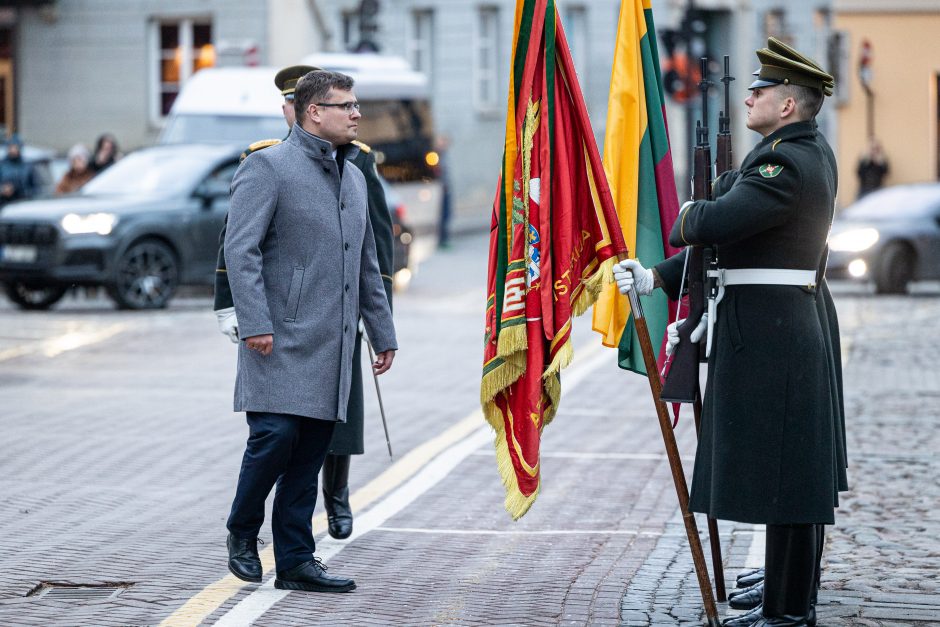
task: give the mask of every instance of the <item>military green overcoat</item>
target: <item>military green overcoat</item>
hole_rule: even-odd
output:
[[[691,490],[690,509],[721,519],[764,524],[832,523],[840,489],[846,489],[845,456],[841,409],[841,369],[837,369],[838,327],[828,290],[822,283],[819,288],[773,285],[728,285],[718,309],[703,406],[703,416]],[[719,179],[716,189],[721,195],[713,201],[697,201],[681,213],[669,238],[673,245],[713,245],[721,268],[774,268],[817,270],[824,261],[827,237],[833,214],[838,172],[830,149],[811,121],[784,126],[761,141],[743,160],[740,170]],[[670,298],[678,298],[684,252],[655,267]]]
[[[379,179],[374,158],[368,146],[356,141],[360,149],[351,161],[365,176],[368,198],[369,217],[373,230],[379,267],[390,306],[392,302],[393,242],[392,222],[382,185]],[[363,424],[364,414],[363,372],[361,366],[361,335],[357,340],[353,358],[351,385],[345,423],[336,423],[329,453],[339,455],[362,454],[364,450]],[[220,237],[215,283],[214,310],[232,307],[233,303],[224,258],[224,248],[225,226]],[[247,152],[265,148],[278,142],[255,143]]]

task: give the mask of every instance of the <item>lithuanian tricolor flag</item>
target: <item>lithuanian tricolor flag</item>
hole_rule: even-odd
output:
[[[608,103],[603,163],[614,199],[624,239],[633,255],[648,268],[679,251],[668,244],[668,235],[678,213],[678,204],[664,108],[663,90],[650,0],[622,0]],[[645,374],[642,356],[630,314],[628,299],[620,294],[614,285],[606,285],[595,306],[593,314],[593,329],[602,334],[604,346],[619,347],[618,362],[622,368]],[[675,313],[676,303],[671,303],[660,289],[642,300],[651,338],[655,342],[660,339],[658,355],[660,369],[663,365],[666,326]]]
[[[565,37],[553,0],[517,0],[503,163],[492,216],[481,400],[486,418],[496,432],[497,463],[506,489],[505,507],[516,520],[525,514],[536,498],[540,484],[540,432],[554,417],[560,397],[560,370],[572,359],[571,318],[584,312],[594,302],[603,284],[612,280],[611,266],[626,250]]]

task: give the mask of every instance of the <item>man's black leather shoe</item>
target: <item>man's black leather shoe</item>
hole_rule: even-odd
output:
[[[762,605],[758,605],[758,606],[743,614],[725,619],[721,624],[725,627],[750,627],[762,618],[763,618],[762,609]]]
[[[286,571],[278,571],[274,584],[275,588],[285,590],[297,590],[319,592],[347,592],[357,589],[354,580],[327,575],[325,566],[320,559],[316,558]]]
[[[229,555],[228,566],[231,573],[243,581],[258,583],[262,582],[262,567],[256,544],[264,542],[258,538],[250,538],[244,539],[235,537],[230,533],[227,539],[227,546]]]
[[[763,581],[739,592],[730,594],[728,600],[729,606],[735,609],[740,609],[749,610],[761,604],[763,599],[764,585]]]
[[[764,578],[764,567],[760,567],[758,568],[753,568],[742,571],[736,576],[736,588],[746,588]]]
[[[328,455],[323,466],[323,486],[324,506],[327,514],[329,535],[336,539],[345,539],[351,535],[353,528],[353,517],[349,501],[349,491],[348,482],[350,462],[350,455]]]
[[[746,576],[739,576],[736,582],[736,588],[746,588],[756,584],[762,582],[764,578],[764,572],[762,568],[758,571]]]
[[[781,615],[776,617],[769,618],[765,617],[754,623],[752,627],[807,627],[808,625],[806,617],[802,616]]]

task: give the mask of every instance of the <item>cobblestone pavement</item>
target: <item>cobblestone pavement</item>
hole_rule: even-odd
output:
[[[427,259],[394,307],[402,351],[382,384],[396,458],[389,461],[373,398],[367,389],[366,454],[353,460],[351,486],[359,502],[356,537],[345,543],[319,541],[332,572],[355,577],[360,588],[348,595],[282,594],[265,585],[243,585],[227,576],[224,526],[247,430],[242,417],[230,411],[235,348],[217,333],[208,298],[184,298],[162,313],[115,312],[105,301],[72,299],[53,312],[26,315],[0,304],[0,391],[4,400],[4,442],[0,459],[0,625],[159,625],[231,624],[284,625],[692,625],[702,623],[701,603],[646,380],[618,370],[583,320],[575,327],[576,363],[562,376],[565,392],[558,417],[544,432],[542,494],[529,514],[514,524],[506,514],[490,440],[477,413],[486,241],[472,236]],[[847,494],[828,539],[820,612],[820,625],[887,625],[940,623],[940,596],[937,592],[938,410],[940,375],[932,362],[940,343],[940,298],[930,294],[907,298],[875,298],[845,289],[837,298],[845,337],[852,492]],[[759,535],[751,526],[720,522],[727,579],[754,558]],[[685,467],[690,471],[695,439],[686,415],[676,431]],[[112,586],[80,591],[49,588],[49,584]]]

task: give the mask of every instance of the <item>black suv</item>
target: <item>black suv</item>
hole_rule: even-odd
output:
[[[10,299],[24,309],[47,309],[61,299],[70,285],[104,286],[119,307],[133,309],[163,308],[181,284],[213,284],[219,234],[229,207],[229,190],[243,146],[190,144],[152,147],[130,154],[85,185],[76,196],[11,203],[0,212],[0,278]]]

